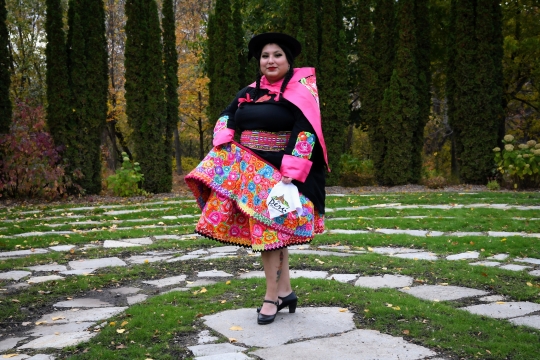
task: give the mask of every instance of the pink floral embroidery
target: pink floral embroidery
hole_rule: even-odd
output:
[[[311,93],[314,97],[318,104],[319,102],[318,91],[316,83],[316,79],[314,75],[304,78],[300,79],[300,83],[302,83]]]
[[[220,117],[216,123],[214,130],[214,134],[226,128],[227,128],[228,116],[229,115],[225,115],[225,116]]]
[[[308,132],[302,132],[299,133],[295,147],[293,150],[292,155],[298,157],[305,159],[310,159],[312,154],[313,148],[315,141],[315,136]]]

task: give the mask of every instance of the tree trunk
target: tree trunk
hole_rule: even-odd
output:
[[[175,127],[174,132],[174,146],[175,150],[176,168],[176,172],[179,176],[183,174],[181,160],[181,145],[179,137],[178,127]]]

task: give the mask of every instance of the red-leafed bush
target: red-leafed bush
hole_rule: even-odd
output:
[[[80,190],[77,186],[72,183],[70,176],[66,176],[64,167],[62,163],[61,149],[56,147],[50,134],[45,131],[45,114],[42,106],[34,107],[20,101],[14,108],[13,120],[9,134],[0,135],[0,196],[13,197],[37,197],[51,199],[66,196],[68,189]]]

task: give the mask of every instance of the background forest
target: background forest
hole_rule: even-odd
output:
[[[247,62],[247,43],[252,35],[267,31],[287,32],[301,40],[304,50],[296,65],[317,67],[323,124],[330,157],[329,185],[397,185],[420,182],[435,187],[451,183],[498,184],[515,187],[540,185],[540,112],[540,3],[536,0],[489,1],[485,0],[249,0],[0,0],[0,123],[1,143],[0,190],[4,196],[55,196],[77,192],[97,194],[108,188],[118,193],[170,192],[173,177],[190,171],[209,150],[213,126],[219,114],[239,90],[256,79],[255,61]]]

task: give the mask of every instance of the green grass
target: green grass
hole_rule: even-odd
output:
[[[388,235],[371,232],[357,235],[325,234],[317,236],[310,246],[331,245],[349,245],[353,250],[364,249],[367,253],[347,257],[302,255],[290,255],[291,269],[322,270],[332,273],[351,273],[365,276],[399,274],[413,277],[418,284],[442,284],[469,287],[508,297],[512,300],[540,303],[540,278],[529,275],[526,271],[517,272],[496,268],[469,265],[469,261],[446,261],[445,256],[470,251],[479,251],[481,261],[494,254],[508,253],[510,258],[521,257],[540,258],[540,239],[532,237],[447,236],[423,237],[404,235]],[[472,315],[459,309],[467,301],[437,302],[423,301],[394,289],[372,290],[326,280],[295,279],[293,284],[303,306],[340,306],[354,312],[357,327],[378,330],[459,358],[530,360],[537,357],[540,331],[525,327],[517,327],[506,321]],[[152,297],[111,320],[116,326],[106,326],[91,342],[63,350],[61,358],[70,356],[74,359],[145,359],[174,359],[190,356],[182,340],[202,330],[201,316],[229,309],[259,306],[264,294],[263,279],[249,279],[207,286],[207,293],[177,292]],[[61,205],[29,206],[0,209],[0,219],[15,221],[0,224],[0,251],[46,247],[59,244],[84,244],[106,240],[146,237],[165,234],[189,234],[193,232],[196,218],[165,219],[161,217],[199,214],[199,209],[194,202],[176,204],[130,203],[124,201],[122,209],[72,210],[85,205]],[[242,270],[261,270],[260,259],[249,257],[231,259],[195,260],[172,263],[152,263],[121,268],[101,269],[86,277],[68,276],[65,280],[34,285],[17,293],[0,292],[0,324],[28,321],[28,315],[21,308],[39,309],[90,290],[137,284],[141,280],[185,274],[192,280],[198,271],[220,269],[236,275]],[[540,220],[529,220],[540,216],[539,210],[469,208],[444,210],[440,209],[397,209],[378,207],[359,210],[340,210],[327,213],[327,229],[409,229],[451,232],[462,231],[480,232],[497,231],[540,233]],[[428,193],[397,193],[362,196],[328,197],[327,208],[337,208],[396,203],[407,205],[475,204],[484,203],[535,206],[540,205],[540,193],[494,192],[464,195],[432,192]],[[97,248],[67,253],[56,252],[0,261],[1,272],[54,262],[61,264],[80,259],[116,256],[124,258],[151,250],[179,250],[184,253],[203,247],[220,246],[216,242],[206,239],[160,240],[151,245],[120,249]],[[377,246],[410,247],[435,253],[442,260],[430,261],[397,258],[371,253],[369,249]],[[83,216],[78,221],[105,221],[98,225],[77,225],[77,219],[66,217],[69,213]],[[126,209],[144,209],[133,214],[105,215],[106,211]],[[50,232],[47,236],[13,237],[9,236],[32,231]],[[123,321],[127,321],[123,335],[115,332]],[[72,231],[69,235],[54,234],[52,230]],[[42,210],[40,214],[20,214],[35,209]],[[407,219],[406,216],[430,216],[425,219]],[[7,287],[11,282],[0,280],[0,289]],[[150,224],[158,225],[152,228],[140,228]],[[401,310],[387,307],[388,302]],[[346,220],[331,220],[340,217],[351,218]],[[62,224],[53,228],[44,224]],[[124,231],[114,227],[132,227]],[[124,221],[115,225],[114,220]],[[59,219],[45,219],[53,216]]]

